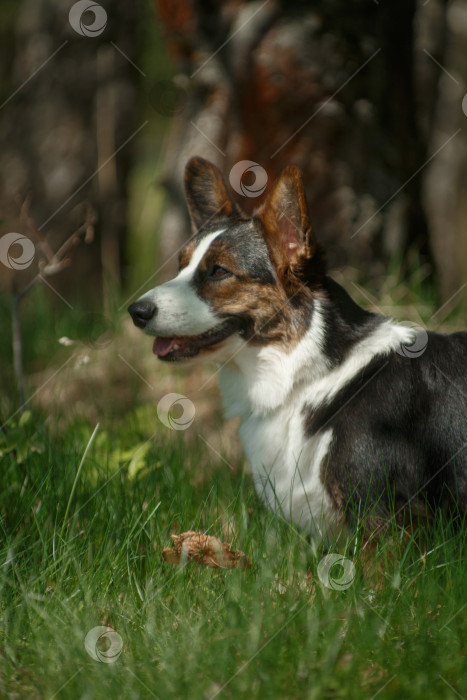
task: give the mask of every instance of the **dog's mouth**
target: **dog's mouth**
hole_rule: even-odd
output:
[[[239,322],[234,319],[228,319],[227,321],[209,331],[196,336],[179,336],[167,337],[157,336],[154,341],[153,348],[153,352],[160,360],[167,361],[177,361],[192,358],[198,355],[201,351],[212,349],[239,330]]]

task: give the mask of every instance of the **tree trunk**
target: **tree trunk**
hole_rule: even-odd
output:
[[[4,219],[14,220],[18,214],[18,201],[30,195],[30,213],[54,249],[83,221],[83,202],[90,202],[97,213],[96,237],[93,244],[80,250],[68,275],[61,275],[54,279],[54,286],[67,299],[79,299],[84,303],[92,297],[109,298],[111,288],[120,282],[126,230],[126,192],[132,145],[131,135],[138,127],[135,117],[135,98],[138,75],[130,60],[134,60],[137,47],[136,20],[139,14],[137,5],[110,0],[105,1],[105,25],[91,37],[82,33],[94,20],[92,12],[84,13],[76,30],[70,24],[69,13],[73,3],[63,3],[58,0],[24,0],[12,13],[11,26],[3,28],[3,35],[10,35],[3,56],[9,60],[4,70],[0,117],[2,168],[0,175],[1,204]]]
[[[459,269],[454,276],[439,251],[443,239],[439,223],[446,214],[447,204],[441,204],[439,187],[431,186],[427,198],[422,196],[427,176],[439,180],[435,168],[453,154],[436,134],[440,128],[440,64],[445,60],[446,32],[446,5],[442,0],[425,3],[412,0],[395,0],[391,3],[356,0],[351,9],[345,0],[318,0],[311,7],[301,2],[223,2],[155,0],[170,51],[180,71],[176,84],[186,87],[185,109],[174,116],[173,131],[178,134],[176,144],[167,154],[166,181],[173,196],[170,207],[171,239],[162,242],[165,254],[173,256],[188,230],[182,196],[182,169],[188,158],[196,153],[216,162],[228,180],[233,165],[242,160],[252,160],[264,169],[270,182],[286,164],[294,163],[303,169],[314,229],[326,247],[331,267],[355,262],[362,271],[384,273],[389,258],[398,257],[404,266],[415,248],[422,262],[437,263],[441,281],[440,289],[445,298],[451,288],[442,280],[459,280]],[[238,196],[241,207],[250,214],[260,203],[263,196]],[[459,242],[459,205],[450,215],[455,239]],[[460,109],[443,130],[447,138],[455,132]],[[449,188],[459,192],[460,174],[458,167]],[[460,140],[454,135],[451,149],[457,149]],[[425,51],[436,54],[436,62]],[[441,155],[432,156],[438,147]]]

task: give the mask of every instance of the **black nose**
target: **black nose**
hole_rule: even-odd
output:
[[[155,315],[157,308],[153,302],[147,301],[138,301],[128,306],[128,311],[130,314],[135,325],[140,328],[144,328],[149,320]]]

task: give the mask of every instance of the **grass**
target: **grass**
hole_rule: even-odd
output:
[[[196,437],[196,424],[184,433],[167,429],[156,417],[157,395],[180,388],[144,364],[152,359],[144,343],[118,336],[111,351],[92,349],[103,330],[101,315],[50,313],[39,288],[23,307],[26,368],[30,376],[45,366],[62,366],[65,351],[56,341],[62,334],[81,341],[77,351],[91,355],[88,370],[76,369],[74,360],[50,387],[51,398],[9,421],[0,434],[0,697],[37,699],[188,698],[369,699],[467,698],[465,663],[467,641],[465,529],[456,531],[440,517],[425,538],[427,553],[419,540],[403,540],[398,531],[383,539],[369,558],[353,536],[328,550],[341,552],[355,563],[357,577],[345,591],[326,589],[317,572],[326,551],[259,503],[250,477],[237,468],[232,471]],[[214,570],[191,564],[174,568],[162,560],[161,550],[171,544],[170,535],[192,529],[221,537],[248,555],[252,562],[251,570]],[[113,627],[123,647],[115,663],[98,662],[108,651],[105,638],[92,647],[94,658],[84,648],[88,633],[100,625]],[[14,412],[9,334],[0,337],[3,394],[0,404],[4,419]],[[393,303],[408,302],[401,317],[411,317],[411,288],[401,284],[379,294],[383,310],[393,314]],[[0,318],[9,326],[8,305],[0,300]],[[31,396],[47,376],[39,372],[31,387]],[[112,356],[121,351],[138,373]],[[76,400],[88,418],[73,418]],[[149,377],[154,387],[148,394],[140,376]],[[429,299],[422,315],[428,319],[434,312]],[[92,414],[101,422],[96,434]],[[338,565],[331,575],[339,577]]]
[[[0,523],[1,543],[0,588],[0,696],[8,698],[273,698],[294,699],[311,698],[447,698],[467,697],[465,662],[467,638],[465,532],[453,532],[448,522],[439,519],[431,532],[426,556],[415,539],[403,544],[397,537],[382,540],[373,557],[382,573],[376,586],[350,539],[345,555],[355,560],[356,576],[352,585],[342,592],[324,587],[316,572],[325,552],[258,502],[250,478],[240,471],[231,474],[221,460],[211,468],[206,468],[206,446],[159,425],[156,433],[153,407],[141,406],[114,423],[101,426],[91,441],[94,426],[78,420],[56,435],[37,415],[26,413],[17,425],[11,420],[1,443]],[[191,564],[174,568],[162,560],[161,549],[170,545],[170,533],[196,529],[229,539],[252,559],[252,570],[214,570]],[[116,663],[102,663],[87,654],[84,643],[87,632],[100,625],[112,626],[123,643]],[[101,656],[110,642],[96,643]]]

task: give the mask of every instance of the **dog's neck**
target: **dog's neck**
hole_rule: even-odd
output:
[[[223,395],[227,417],[240,416],[245,417],[251,413],[264,414],[274,410],[285,402],[294,387],[305,381],[314,381],[325,375],[329,368],[329,361],[323,351],[324,344],[325,326],[320,302],[316,301],[310,326],[304,337],[292,348],[287,351],[276,345],[255,346],[242,344],[232,359],[223,366],[220,372],[220,384]]]
[[[310,323],[306,333],[296,345],[287,350],[277,345],[256,346],[245,344],[239,338],[237,350],[222,366],[220,373],[220,384],[227,417],[239,416],[245,419],[252,415],[266,415],[293,400],[293,392],[303,386],[313,387],[317,398],[323,402],[377,355],[386,355],[399,347],[402,340],[409,341],[413,331],[397,324],[382,316],[367,312],[357,305],[337,283],[326,277],[322,295],[314,300]]]

